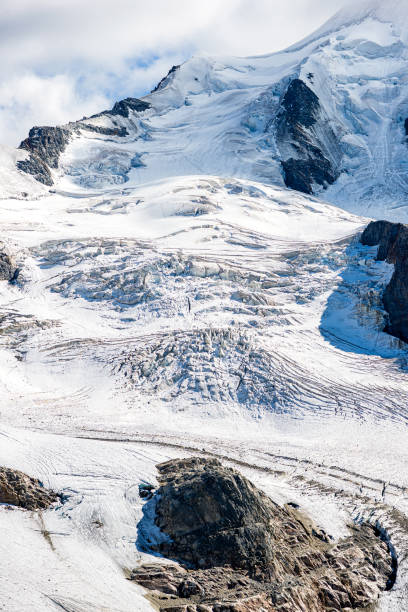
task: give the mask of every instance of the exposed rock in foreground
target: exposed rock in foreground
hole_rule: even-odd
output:
[[[277,609],[272,603],[270,596],[262,583],[252,580],[244,574],[227,568],[217,567],[211,569],[190,571],[174,564],[168,565],[151,564],[142,566],[134,570],[130,578],[142,586],[155,592],[148,598],[162,610],[170,610],[174,612],[273,612]]]
[[[29,510],[35,510],[47,508],[57,500],[57,494],[43,487],[42,483],[37,479],[32,478],[20,471],[2,467],[0,467],[0,503],[16,506]]]
[[[362,245],[373,246],[379,245],[377,256],[377,261],[384,261],[395,266],[393,275],[383,295],[383,305],[389,316],[389,323],[385,329],[389,334],[408,342],[408,226],[402,224],[385,221],[376,221],[370,223],[362,234],[361,241]]]
[[[155,522],[165,536],[159,545],[150,544],[150,549],[182,562],[183,568],[173,565],[142,566],[132,573],[131,578],[156,593],[153,597],[160,610],[177,610],[185,612],[243,612],[258,611],[317,612],[363,608],[376,601],[381,592],[392,586],[394,576],[392,558],[387,545],[371,526],[353,527],[351,535],[333,545],[328,536],[297,510],[289,507],[281,508],[238,472],[224,467],[215,459],[191,458],[166,462],[158,466],[160,486],[155,497],[149,504],[155,504]]]

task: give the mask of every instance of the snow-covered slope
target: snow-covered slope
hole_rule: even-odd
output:
[[[159,92],[147,98],[160,112],[159,117],[151,118],[152,140],[136,147],[148,168],[134,171],[135,180],[171,173],[176,175],[194,172],[229,174],[283,185],[285,178],[281,160],[290,157],[304,157],[304,152],[298,150],[289,154],[285,149],[286,143],[279,142],[277,119],[282,111],[282,99],[290,81],[298,77],[317,95],[323,120],[320,133],[312,139],[332,165],[337,179],[324,195],[326,199],[353,212],[374,217],[387,217],[391,220],[408,220],[405,205],[407,188],[408,144],[404,123],[408,116],[408,86],[406,72],[408,53],[407,42],[408,4],[398,2],[355,4],[356,8],[343,11],[316,35],[289,50],[269,56],[240,59],[222,58],[194,58],[180,68],[169,85]],[[161,150],[170,151],[169,168],[163,168],[160,159]],[[333,151],[330,132],[335,135],[337,151]],[[314,192],[321,192],[323,186],[315,185]]]
[[[31,610],[53,610],[56,604],[73,611],[150,609],[138,586],[127,583],[123,574],[144,559],[136,545],[143,506],[136,493],[138,483],[155,480],[154,463],[175,456],[209,452],[246,466],[248,475],[280,501],[300,502],[333,537],[345,533],[348,520],[372,520],[392,535],[393,544],[401,556],[406,545],[406,429],[408,390],[405,347],[381,331],[384,323],[379,293],[393,266],[374,262],[374,250],[357,244],[355,235],[366,221],[308,196],[251,181],[211,176],[189,176],[146,184],[133,188],[57,194],[31,201],[10,199],[2,202],[3,235],[21,270],[16,284],[1,283],[1,437],[0,463],[26,471],[65,494],[68,501],[38,518],[0,510],[4,552],[9,560],[0,580],[0,599],[10,611],[22,610],[29,597]],[[405,609],[407,580],[402,556],[397,585],[382,601],[383,610]],[[41,560],[27,581],[21,568],[31,555]]]
[[[51,169],[57,188],[71,190],[72,186],[90,188],[126,183],[130,186],[167,177],[194,174],[232,176],[292,187],[317,194],[325,190],[324,198],[355,213],[394,220],[407,220],[405,197],[407,188],[408,146],[405,122],[408,117],[408,89],[406,66],[408,57],[407,4],[402,0],[384,3],[373,1],[356,3],[343,10],[314,34],[300,43],[282,52],[260,57],[239,58],[199,56],[172,70],[154,92],[129,109],[116,105],[112,111],[65,127],[71,130],[70,142],[60,159],[58,170]],[[289,89],[299,81],[304,91]],[[290,102],[291,92],[299,107]]]
[[[404,220],[408,145],[405,141],[406,60],[405,5],[397,2],[361,4],[338,15],[308,39],[281,53],[256,58],[194,58],[170,72],[155,92],[140,101],[129,99],[115,105],[111,111],[56,129],[33,132],[21,151],[3,150],[0,159],[2,241],[19,271],[12,283],[0,280],[0,464],[23,470],[64,494],[64,503],[38,515],[0,507],[1,540],[0,603],[5,611],[64,609],[73,612],[152,610],[140,587],[126,580],[129,570],[149,556],[138,549],[138,523],[144,512],[137,485],[156,480],[155,463],[172,457],[199,454],[216,456],[241,469],[279,503],[296,502],[335,538],[345,534],[350,521],[369,521],[388,534],[398,558],[397,582],[379,601],[379,610],[402,611],[408,608],[407,346],[385,333],[381,294],[393,271],[392,265],[375,261],[376,249],[362,246],[357,239],[369,215]],[[286,188],[289,176],[327,200]]]
[[[18,170],[16,165],[18,161],[22,161],[27,158],[28,154],[26,152],[2,145],[0,145],[0,199],[4,199],[9,197],[20,198],[31,198],[44,195],[47,193],[46,187],[37,181],[31,176]]]

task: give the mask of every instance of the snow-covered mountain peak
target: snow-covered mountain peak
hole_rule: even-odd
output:
[[[408,14],[408,6],[405,0],[388,0],[385,2],[382,0],[359,0],[359,2],[350,2],[335,15],[328,23],[336,23],[337,27],[340,25],[348,25],[352,23],[357,23],[369,17],[386,22],[392,22],[397,25],[402,25]]]
[[[37,128],[21,146],[30,153],[28,160],[18,162],[19,167],[47,185],[68,191],[91,188],[104,189],[118,184],[130,187],[157,180],[194,174],[231,176],[283,186],[318,195],[355,213],[401,221],[408,220],[404,197],[408,188],[408,81],[406,70],[408,56],[405,3],[399,0],[383,3],[371,0],[344,8],[316,32],[297,45],[278,53],[248,58],[195,56],[180,66],[173,66],[153,91],[141,100],[129,98],[96,116],[57,128]],[[301,108],[309,109],[307,117]]]
[[[344,28],[361,25],[366,20],[392,24],[402,36],[406,36],[408,12],[408,4],[403,0],[387,0],[387,3],[380,0],[361,0],[355,2],[351,1],[341,9],[318,29],[299,43],[295,44],[292,48],[298,48],[332,34],[340,32]],[[375,26],[373,25],[371,33],[375,36]],[[370,39],[370,31],[366,29],[366,33]]]

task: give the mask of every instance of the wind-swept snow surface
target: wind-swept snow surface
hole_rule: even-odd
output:
[[[0,506],[0,609],[16,612],[65,609],[70,612],[152,610],[141,588],[126,579],[131,569],[150,557],[138,549],[138,524],[144,513],[137,485],[156,482],[155,464],[170,458],[198,454],[214,456],[240,469],[279,503],[296,502],[334,539],[345,534],[351,521],[370,521],[390,540],[398,565],[396,584],[381,597],[378,610],[393,612],[408,610],[408,501],[407,418],[408,390],[406,345],[384,333],[385,319],[381,296],[394,267],[375,260],[376,249],[359,244],[359,232],[375,215],[405,222],[408,155],[404,120],[408,117],[407,53],[403,2],[369,2],[340,13],[314,35],[282,53],[254,58],[195,58],[174,69],[144,102],[131,99],[102,114],[65,126],[59,149],[41,135],[28,151],[0,150],[1,243],[18,270],[12,282],[0,281],[0,465],[21,470],[63,495],[60,503],[39,515]],[[326,200],[285,188],[284,160],[294,169],[313,169],[312,191]],[[53,182],[51,189],[16,167],[19,161],[30,169],[30,154]],[[313,103],[313,115],[286,95],[293,80]],[[320,160],[334,181],[320,180],[315,164]]]

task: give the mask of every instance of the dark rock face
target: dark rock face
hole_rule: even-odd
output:
[[[316,123],[316,118],[320,110],[320,105],[319,100],[315,93],[300,79],[293,79],[289,85],[283,99],[282,104],[288,118],[288,125],[294,130],[298,124],[308,129]]]
[[[26,173],[33,175],[36,180],[48,186],[53,186],[51,170],[58,168],[60,156],[66,148],[72,134],[81,128],[104,135],[123,137],[129,135],[125,126],[119,126],[111,128],[93,125],[85,121],[72,123],[64,127],[52,127],[48,126],[34,127],[30,130],[28,138],[22,141],[19,148],[29,151],[29,159],[17,162],[17,167]],[[116,103],[111,110],[94,115],[90,119],[104,115],[120,116],[128,119],[130,111],[137,112],[143,112],[152,106],[148,103],[135,98],[127,98]]]
[[[111,111],[108,113],[114,115],[118,115],[128,118],[130,110],[136,112],[142,112],[150,108],[151,104],[143,101],[139,99],[129,97],[125,99],[115,103]]]
[[[173,65],[166,76],[163,78],[151,92],[152,93],[153,93],[162,89],[169,83],[172,78],[174,74],[180,67],[180,65]]]
[[[301,160],[292,158],[281,162],[284,173],[285,184],[289,187],[308,194],[313,194],[313,184],[324,185],[334,183],[337,177],[334,173],[329,161],[323,157],[319,151],[316,151],[316,159]]]
[[[384,308],[389,315],[389,323],[384,331],[408,343],[408,226],[402,224],[385,221],[370,222],[362,235],[361,240],[362,245],[373,246],[379,245],[377,256],[377,261],[384,261],[394,265],[394,273],[383,295]]]
[[[268,611],[317,612],[367,606],[378,598],[380,592],[388,588],[393,572],[393,562],[387,545],[370,526],[354,527],[350,536],[334,544],[327,535],[296,509],[280,507],[238,472],[224,467],[215,459],[191,458],[171,461],[158,465],[160,486],[153,501],[156,505],[155,523],[168,538],[150,548],[182,563],[185,569],[175,566],[144,566],[133,571],[131,578],[147,588],[168,594],[167,601],[160,600],[160,610],[173,609],[210,612],[264,610]]]
[[[143,112],[150,108],[151,108],[151,104],[142,100],[135,98],[128,97],[120,101],[116,102],[111,110],[106,110],[91,116],[87,119],[92,119],[106,115],[115,116],[120,116],[125,118],[129,118],[130,111],[137,112]],[[98,126],[91,126],[96,127],[95,131],[99,131]],[[106,128],[100,128],[103,130]]]
[[[228,565],[236,569],[246,570],[253,577],[263,577],[274,578],[281,573],[275,562],[274,541],[269,525],[270,517],[280,517],[278,528],[287,534],[299,536],[302,541],[307,539],[303,526],[292,521],[292,517],[284,511],[239,473],[225,468],[216,460],[188,459],[159,465],[161,487],[156,509],[156,525],[173,540],[168,545],[164,544],[162,550],[167,556],[179,559],[198,568],[205,568]]]
[[[13,260],[3,249],[0,243],[0,280],[5,280],[10,281],[15,278],[17,273],[17,269],[15,264]]]
[[[277,116],[276,129],[277,144],[281,152],[285,184],[289,187],[309,194],[313,193],[313,185],[320,185],[324,187],[334,182],[339,176],[339,166],[342,154],[335,134],[323,112],[318,97],[301,79],[294,79],[289,85],[282,100],[280,109]]]
[[[32,478],[17,470],[0,467],[0,503],[8,504],[30,510],[46,509],[57,500],[58,496],[53,492],[45,489],[39,480]]]
[[[51,173],[47,165],[43,160],[38,157],[34,155],[30,155],[28,159],[17,162],[17,167],[24,172],[28,174],[32,174],[36,180],[48,186],[53,186],[53,181]]]
[[[125,127],[115,128],[110,128],[98,126],[87,123],[81,123],[81,128],[90,131],[104,135],[109,136],[113,136],[124,137],[128,135],[128,131]]]
[[[17,163],[18,168],[25,172],[33,175],[35,179],[44,184],[50,186],[53,184],[50,168],[58,168],[59,157],[66,147],[69,141],[71,131],[67,128],[43,126],[44,127],[34,127],[30,130],[28,138],[21,143],[19,148],[27,150],[30,154],[28,159]]]

